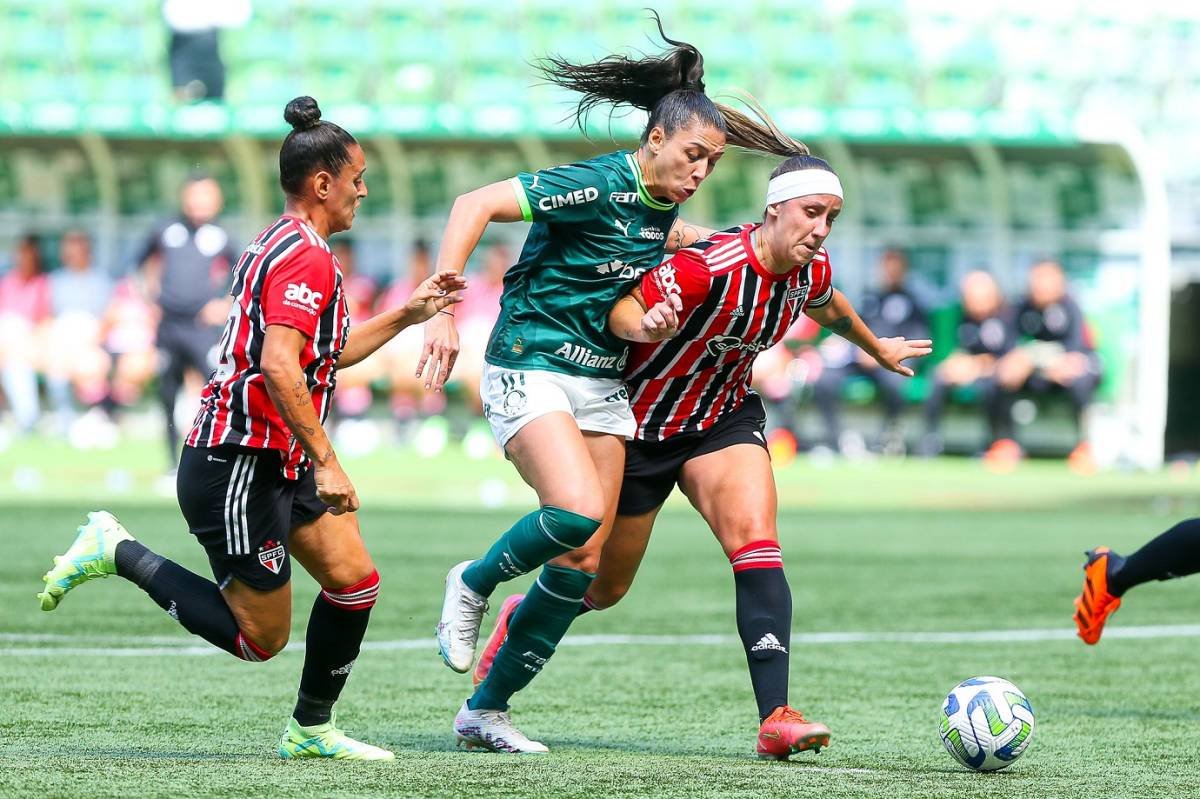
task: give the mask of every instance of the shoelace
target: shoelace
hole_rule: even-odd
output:
[[[480,620],[489,607],[486,599],[477,602],[464,593],[460,600],[460,606],[466,606],[463,618],[473,622]],[[470,644],[477,640],[479,625],[473,624],[462,627],[459,631],[459,637],[461,641]]]

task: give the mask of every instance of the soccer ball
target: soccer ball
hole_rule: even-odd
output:
[[[963,681],[952,689],[943,703],[940,718],[940,737],[948,752],[962,765],[978,771],[994,771],[1007,767],[1025,752],[1031,742],[1035,726],[1033,709],[1025,695],[1009,681],[992,676],[981,676]]]

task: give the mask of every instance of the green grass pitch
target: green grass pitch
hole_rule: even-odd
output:
[[[1160,797],[1200,796],[1197,640],[1186,630],[1150,638],[1108,637],[1093,649],[1071,638],[1070,601],[1079,588],[1081,551],[1100,542],[1127,550],[1197,509],[1194,474],[1070,476],[1060,464],[1030,464],[1012,475],[994,476],[968,461],[881,463],[820,469],[800,463],[780,470],[782,544],[794,595],[792,703],[833,729],[832,747],[780,764],[754,759],[755,707],[734,626],[731,570],[699,518],[679,502],[664,512],[637,585],[620,607],[581,619],[543,674],[513,705],[517,724],[553,749],[543,759],[456,752],[449,725],[471,682],[441,666],[432,637],[447,566],[482,550],[526,505],[528,497],[502,461],[471,462],[451,454],[425,464],[395,452],[349,462],[364,495],[363,529],[384,581],[366,644],[338,710],[345,729],[398,752],[395,764],[281,763],[273,752],[294,698],[302,655],[289,650],[262,666],[242,663],[189,637],[137,589],[117,578],[86,584],[49,615],[37,609],[38,576],[68,543],[85,510],[107,503],[146,544],[207,575],[206,560],[185,531],[171,499],[153,492],[155,451],[149,447],[82,458],[40,443],[10,450],[0,467],[0,644],[4,713],[0,720],[0,796],[331,796]],[[949,758],[937,738],[938,704],[955,682],[981,673],[1007,677],[1026,692],[1038,716],[1030,751],[1007,771],[989,775],[967,772]],[[1199,578],[1137,588],[1109,629],[1200,624]],[[1053,630],[1064,637],[1011,641],[922,640],[906,634],[998,631]],[[315,584],[298,576],[293,641],[300,643]],[[597,635],[670,636],[601,646]],[[821,633],[861,633],[838,644]]]

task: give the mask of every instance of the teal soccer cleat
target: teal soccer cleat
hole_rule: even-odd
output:
[[[288,726],[283,735],[278,748],[279,756],[284,759],[319,758],[370,761],[383,760],[388,761],[396,759],[393,752],[353,739],[336,727],[333,720],[324,724],[307,727],[300,726],[293,717],[289,722]]]
[[[51,611],[57,608],[65,594],[77,586],[91,579],[106,577],[116,573],[115,552],[117,545],[122,541],[134,539],[110,513],[104,511],[88,513],[88,522],[79,527],[76,539],[64,554],[54,558],[54,565],[42,578],[46,585],[45,589],[37,595],[43,611]]]

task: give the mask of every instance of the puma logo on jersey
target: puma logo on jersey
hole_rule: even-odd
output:
[[[540,179],[540,175],[535,174],[529,188],[531,191],[539,188]]]
[[[622,220],[614,219],[614,223],[621,231],[623,235],[628,236],[629,234],[629,228],[633,221],[627,221],[622,224]]]
[[[283,297],[289,304],[293,304],[315,312],[320,309],[320,304],[324,293],[312,291],[305,282],[298,284],[289,283]]]

